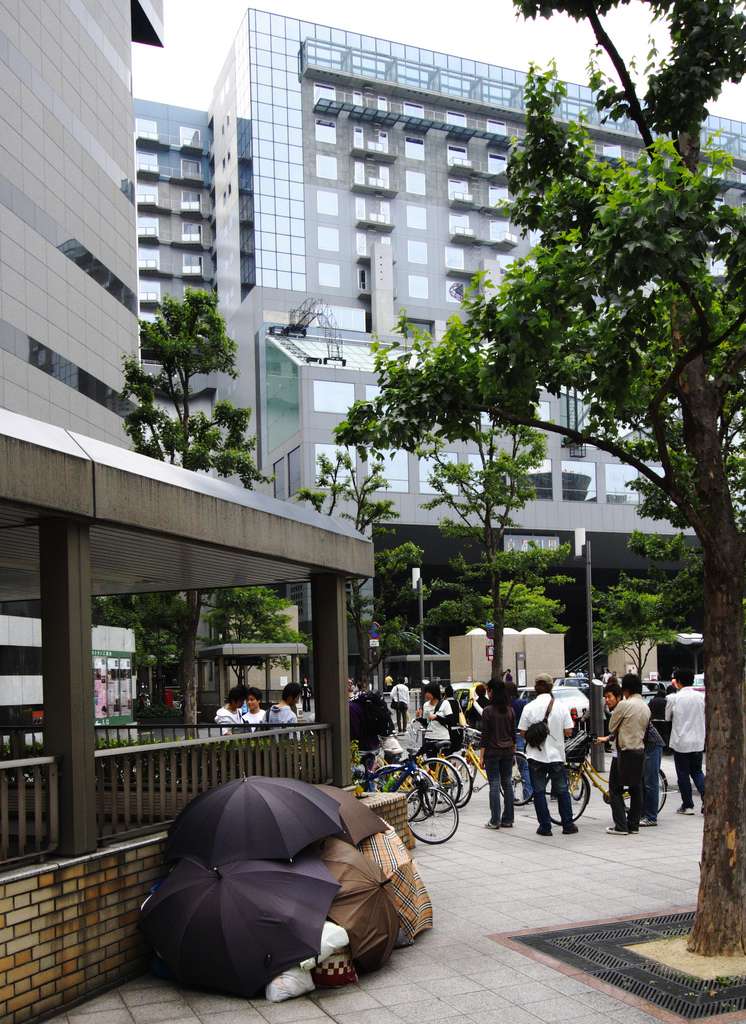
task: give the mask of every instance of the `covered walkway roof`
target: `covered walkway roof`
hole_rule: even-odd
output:
[[[213,477],[172,466],[51,425],[0,409],[0,601],[39,598],[39,522],[52,518],[73,519],[90,527],[92,593],[109,594],[224,587],[306,581],[316,572],[360,577],[373,575],[373,545],[345,523]]]

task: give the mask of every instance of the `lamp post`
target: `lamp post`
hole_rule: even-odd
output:
[[[594,651],[593,628],[591,543],[584,528],[576,528],[574,532],[575,542],[575,557],[584,557],[586,602],[586,638],[589,688],[590,724],[592,732],[596,735],[603,735],[604,724],[603,686],[594,682]],[[593,767],[599,771],[605,771],[605,759],[603,747],[594,743],[591,748],[591,756]]]
[[[417,592],[418,598],[419,632],[419,649],[420,671],[420,686],[423,687],[425,676],[424,633],[423,596],[421,570],[419,567],[412,567],[412,588]]]

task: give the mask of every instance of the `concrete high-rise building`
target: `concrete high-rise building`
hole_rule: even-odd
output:
[[[162,45],[162,0],[134,0],[130,3],[101,3],[90,0],[50,4],[42,0],[26,0],[20,3],[1,3],[0,34],[0,406],[123,445],[120,413],[121,357],[137,351],[137,278],[134,221],[134,165],[132,139],[131,41]]]
[[[389,336],[402,310],[415,325],[441,337],[473,274],[484,269],[494,280],[533,244],[512,226],[506,175],[512,140],[525,134],[524,73],[471,60],[256,10],[248,10],[219,76],[208,113],[181,118],[185,127],[206,123],[213,136],[208,144],[214,222],[215,278],[221,309],[240,348],[238,381],[220,382],[219,393],[254,409],[262,469],[274,475],[274,495],[290,500],[300,487],[314,483],[318,455],[333,451],[332,431],[353,401],[376,393],[371,339]],[[510,544],[523,545],[528,537],[550,547],[568,539],[575,526],[585,526],[593,539],[597,577],[635,563],[625,548],[631,529],[661,529],[637,516],[638,495],[626,487],[636,474],[598,450],[568,447],[554,434],[548,438],[547,460],[536,472],[536,499],[526,506]],[[438,513],[421,507],[432,495],[428,463],[404,452],[391,452],[388,464],[389,493],[401,517],[397,533],[423,543],[428,562],[440,569],[450,552],[437,531]],[[572,84],[557,117],[587,116],[599,160],[634,159],[642,142],[628,122],[600,125],[590,90]],[[720,131],[720,144],[734,155],[737,165],[723,189],[725,202],[741,204],[746,186],[746,125],[712,117],[708,129]],[[585,413],[580,395],[543,396],[543,416],[578,424]],[[453,460],[469,461],[470,445],[449,444]]]

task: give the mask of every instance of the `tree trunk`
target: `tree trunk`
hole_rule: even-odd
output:
[[[504,639],[503,635],[504,627],[504,615],[502,609],[498,600],[493,597],[493,611],[492,615],[494,627],[493,652],[493,656],[491,670],[491,680],[494,684],[502,679],[503,671],[503,659]]]
[[[737,532],[733,529],[718,533],[716,544],[704,545],[704,662],[706,687],[707,743],[705,822],[697,911],[689,949],[704,956],[746,953],[746,765],[744,659],[744,544]]]
[[[180,663],[180,675],[182,684],[183,702],[183,716],[185,725],[196,725],[198,716],[197,699],[197,682],[195,674],[196,648],[196,641],[202,605],[202,592],[191,590],[185,592],[185,596],[188,612],[184,630]]]

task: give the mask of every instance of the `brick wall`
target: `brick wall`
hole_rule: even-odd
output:
[[[149,953],[137,926],[140,906],[154,881],[165,873],[163,862],[165,834],[108,848],[86,857],[55,863],[48,863],[0,875],[0,1020],[5,1024],[20,1024],[63,1011],[67,1006],[148,970]],[[369,798],[372,808],[398,831],[406,843],[410,837],[406,820],[406,800],[399,794],[382,794]]]

